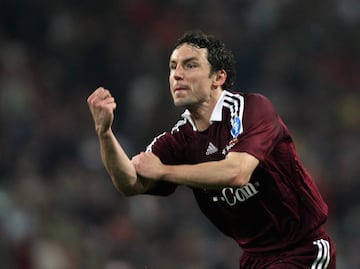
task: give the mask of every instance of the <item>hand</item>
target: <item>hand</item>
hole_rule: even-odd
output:
[[[143,152],[133,157],[131,161],[133,163],[138,174],[146,178],[152,179],[155,180],[160,180],[163,175],[162,173],[164,166],[163,164],[158,157],[154,154],[150,152]]]
[[[116,107],[116,103],[110,92],[106,89],[102,87],[99,87],[88,97],[87,102],[93,118],[95,124],[95,128],[99,136],[105,133],[110,129],[114,119],[114,111]]]

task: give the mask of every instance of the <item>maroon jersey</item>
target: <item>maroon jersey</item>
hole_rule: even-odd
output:
[[[187,111],[182,115],[183,119],[179,121],[171,131],[156,137],[147,149],[155,154],[166,164],[193,164],[224,159],[229,152],[247,152],[261,161],[253,173],[248,184],[242,187],[227,187],[215,190],[192,188],[194,194],[201,210],[223,233],[235,239],[244,250],[251,253],[279,250],[298,243],[306,238],[310,239],[322,230],[321,226],[327,219],[327,205],[323,200],[311,177],[298,158],[293,141],[287,127],[276,113],[272,104],[267,98],[259,94],[243,94],[224,91],[221,96],[212,114],[210,127],[204,131],[197,131]],[[176,185],[168,182],[160,182],[147,193],[155,195],[167,195],[175,191]]]

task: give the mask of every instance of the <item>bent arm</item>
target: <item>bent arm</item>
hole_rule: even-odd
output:
[[[101,155],[102,160],[105,167],[112,180],[113,184],[117,190],[128,196],[129,196],[146,192],[153,182],[142,177],[137,174],[135,168],[119,143],[111,130],[99,136],[100,147]]]
[[[227,186],[231,186],[233,187],[246,185],[249,181],[252,174],[259,162],[256,158],[249,154],[244,152],[240,153],[235,153],[233,152],[228,154],[227,158],[223,160],[202,163],[194,165],[164,166],[164,180],[202,188],[215,188]]]
[[[137,175],[134,165],[131,162],[113,133],[111,127],[114,117],[114,111],[116,107],[116,103],[110,92],[106,89],[102,87],[98,87],[87,99],[88,105],[94,121],[96,131],[99,139],[100,145],[101,157],[104,165],[111,178],[113,183],[117,190],[127,195],[132,195],[145,192],[153,182],[145,179]]]
[[[216,188],[228,186],[245,186],[249,181],[253,172],[259,163],[259,160],[253,156],[245,152],[230,152],[225,160],[206,162],[197,164],[185,165],[164,165],[154,154],[147,152],[136,156],[135,166],[138,173],[146,177],[156,180],[162,180],[184,185],[201,188]]]

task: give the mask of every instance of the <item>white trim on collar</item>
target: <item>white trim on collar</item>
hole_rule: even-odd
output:
[[[182,114],[181,116],[189,121],[189,122],[192,126],[193,127],[193,131],[197,131],[197,129],[194,122],[193,121],[191,117],[191,114],[189,110],[187,108]]]
[[[214,108],[214,109],[210,118],[210,122],[221,121],[222,119],[222,110],[223,106],[224,96],[226,92],[226,90],[223,90]]]
[[[218,121],[218,122],[222,120],[222,112],[224,97],[227,91],[225,90],[223,90],[215,106],[211,116],[210,119],[210,123]],[[191,117],[191,114],[189,110],[187,108],[182,114],[181,116],[189,121],[192,126],[194,131],[197,131],[197,129]]]

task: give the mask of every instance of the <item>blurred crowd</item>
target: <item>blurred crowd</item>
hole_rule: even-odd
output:
[[[356,0],[275,1],[263,0],[133,0],[129,1],[61,0],[0,0],[0,268],[9,269],[236,269],[241,252],[235,242],[221,234],[201,215],[188,188],[181,187],[170,197],[141,196],[126,198],[115,190],[101,163],[97,139],[86,101],[87,96],[101,84],[111,90],[117,101],[114,130],[130,156],[144,149],[154,136],[172,127],[182,111],[174,108],[168,88],[168,58],[176,40],[184,31],[196,28],[213,34],[225,41],[236,57],[237,80],[234,91],[259,92],[269,97],[292,132],[301,158],[312,174],[329,205],[330,216],[327,226],[337,245],[339,269],[360,269],[360,178],[360,2]]]

